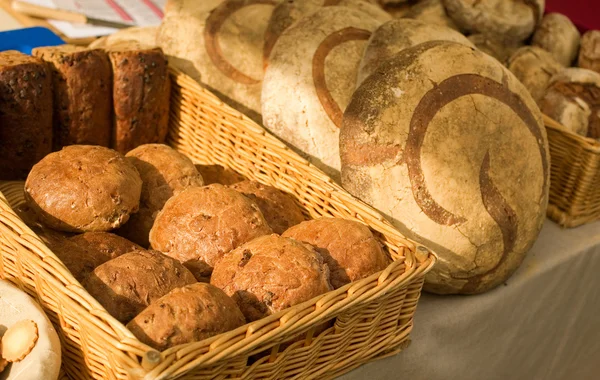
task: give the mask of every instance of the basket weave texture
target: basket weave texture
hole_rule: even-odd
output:
[[[394,260],[384,271],[232,331],[203,341],[174,347],[160,353],[141,343],[84,290],[60,261],[19,218],[12,209],[23,203],[23,182],[0,182],[0,277],[9,279],[31,295],[41,304],[58,330],[63,349],[63,371],[72,379],[169,379],[178,377],[193,379],[279,379],[283,378],[320,379],[332,378],[373,359],[395,354],[406,347],[425,273],[434,265],[436,258],[432,252],[405,238],[374,210],[357,200],[251,120],[229,107],[182,73],[172,70],[171,110],[168,143],[200,164],[218,164],[234,169],[249,178],[275,186],[293,195],[309,217],[333,216],[361,221],[369,225]],[[316,327],[322,332],[313,336]]]

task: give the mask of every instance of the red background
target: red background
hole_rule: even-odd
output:
[[[591,29],[600,29],[600,0],[546,0],[546,12],[556,12],[561,13],[569,17],[571,20],[582,32]]]

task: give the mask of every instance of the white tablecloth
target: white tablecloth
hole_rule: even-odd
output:
[[[423,294],[416,313],[411,345],[398,355],[365,365],[343,376],[342,380],[386,379],[435,380],[439,379],[484,380],[589,380],[600,379],[600,222],[568,230],[562,230],[548,219],[538,240],[517,272],[502,286],[485,294],[474,296],[439,296]]]

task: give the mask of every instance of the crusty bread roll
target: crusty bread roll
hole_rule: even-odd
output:
[[[304,221],[305,219],[300,208],[292,197],[284,192],[274,187],[262,184],[258,182],[249,180],[233,184],[231,188],[239,192],[256,203],[274,233],[281,234],[288,229]]]
[[[343,112],[351,97],[355,87],[359,62],[371,32],[381,23],[362,12],[347,7],[323,7],[283,32],[273,49],[264,79],[262,97],[263,122],[266,128],[283,140],[294,147],[310,161],[335,179],[339,179],[339,152],[338,141]]]
[[[404,17],[418,20],[430,24],[440,25],[455,30],[459,30],[459,28],[453,20],[449,17],[441,0],[421,0],[412,6],[410,10],[404,15]]]
[[[86,279],[83,284],[86,290],[115,318],[123,323],[127,323],[153,302],[176,288],[182,287],[196,282],[194,276],[179,262],[156,251],[135,251],[120,256],[97,267]]]
[[[379,65],[392,56],[405,49],[427,41],[438,40],[454,41],[473,47],[473,45],[465,36],[458,32],[449,28],[434,24],[428,24],[421,21],[409,19],[397,19],[385,23],[375,30],[369,39],[360,64],[357,83],[358,87],[366,78],[376,70]]]
[[[149,234],[157,214],[169,198],[187,188],[193,186],[204,186],[202,176],[198,173],[193,163],[189,158],[166,145],[160,144],[144,144],[126,153],[126,159],[132,163],[138,171],[142,180],[142,189],[139,209],[137,213],[131,215],[130,220],[120,228],[118,233],[145,247],[149,247]]]
[[[523,85],[495,59],[464,45],[445,41],[430,41],[403,51],[385,63],[359,87],[345,113],[340,138],[342,165],[342,183],[349,192],[377,208],[389,218],[400,231],[430,247],[439,255],[439,262],[426,276],[426,289],[438,293],[480,293],[501,284],[515,271],[536,239],[545,218],[549,187],[549,157],[547,136],[538,107]]]
[[[390,264],[391,260],[384,252],[380,244],[366,225],[354,221],[338,218],[321,218],[303,222],[291,228],[282,234],[283,237],[288,237],[314,246],[323,257],[330,270],[330,280],[334,290],[349,283],[369,276],[384,269]]]
[[[322,257],[314,249],[295,240],[272,234],[255,239],[243,245],[226,255],[215,267],[211,280],[212,284],[222,289],[235,300],[248,321],[254,321],[271,314],[308,300],[331,290],[331,285],[329,281],[329,270]]]
[[[95,256],[100,256],[104,262],[111,260],[124,254],[135,251],[141,251],[145,249],[135,243],[115,234],[106,232],[86,232],[86,233],[75,235],[69,238],[70,241],[89,252],[93,252]]]
[[[142,342],[160,351],[177,345],[199,341],[232,330],[245,324],[245,319],[235,302],[220,289],[212,285],[204,283],[196,283],[175,289],[151,304],[127,324],[127,328]]]
[[[579,50],[580,40],[580,33],[576,27],[569,18],[559,13],[550,13],[545,15],[535,32],[532,39],[532,45],[540,47],[550,52],[558,62],[565,66],[570,66],[577,56]]]
[[[156,47],[156,35],[158,30],[158,26],[147,26],[143,27],[131,27],[119,30],[116,32],[107,36],[102,37],[95,40],[87,47],[91,49],[106,48],[125,42],[136,42],[140,47],[147,48]]]
[[[510,58],[507,65],[509,69],[526,87],[536,102],[540,101],[546,92],[546,89],[552,76],[556,74],[563,69],[563,66],[555,60],[552,54],[541,48],[534,46],[524,46],[515,52]]]
[[[150,242],[152,247],[180,261],[189,268],[199,281],[207,281],[215,264],[226,254],[240,245],[255,238],[272,232],[260,210],[256,204],[236,191],[217,184],[201,187],[191,187],[170,198],[158,214],[150,233]]]
[[[64,147],[61,151],[49,154],[33,167],[25,184],[25,198],[28,204],[38,215],[41,222],[51,228],[62,231],[71,232],[108,231],[119,227],[129,219],[130,215],[138,210],[142,181],[135,167],[116,151],[104,147],[83,145],[73,145]]]
[[[600,30],[592,30],[587,32],[582,36],[581,40],[581,44],[579,52],[578,65],[579,67],[592,70],[600,73]]]
[[[246,178],[232,169],[224,167],[220,165],[203,165],[197,164],[195,166],[199,173],[202,175],[205,185],[208,185],[216,183],[228,186],[236,183],[241,182],[246,180]]]
[[[514,53],[514,52],[523,46],[523,41],[505,41],[497,36],[480,33],[481,34],[473,34],[468,37],[469,41],[479,50],[495,58],[504,65],[507,61]]]

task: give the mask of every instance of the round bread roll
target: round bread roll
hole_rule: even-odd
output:
[[[494,36],[498,39],[509,41],[522,41],[528,38],[534,31],[544,12],[545,0],[514,1],[498,0],[475,1],[471,0],[442,0],[447,13],[462,30],[471,33],[481,33]]]
[[[549,157],[547,136],[538,107],[523,85],[494,58],[461,44],[444,41],[431,41],[406,50],[386,62],[359,87],[346,111],[340,137],[342,164],[342,183],[350,193],[379,209],[404,234],[427,245],[439,254],[439,262],[426,277],[428,291],[439,293],[480,293],[499,285],[515,271],[538,236],[545,217],[549,187]]]
[[[262,100],[263,121],[266,128],[296,149],[315,165],[335,179],[339,179],[339,128],[342,122],[343,112],[350,99],[355,88],[360,59],[372,31],[376,29],[380,23],[364,13],[350,8],[332,6],[323,8],[303,19],[282,33],[272,52],[263,85]]]
[[[281,234],[288,229],[304,221],[305,219],[300,208],[291,196],[280,190],[274,187],[262,184],[258,182],[248,180],[232,185],[231,187],[256,203],[272,230],[277,234]]]
[[[555,60],[552,54],[541,48],[533,46],[524,46],[515,52],[508,61],[507,67],[526,87],[536,102],[540,101],[544,95],[549,82],[552,76],[558,73],[563,67],[560,63]]]
[[[422,0],[411,7],[411,9],[403,16],[405,17],[418,20],[430,24],[440,25],[451,29],[458,30],[459,29],[455,22],[449,17],[441,0]]]
[[[474,46],[465,36],[458,32],[449,28],[434,24],[428,24],[421,21],[409,19],[397,19],[385,23],[375,30],[369,39],[360,64],[357,83],[359,85],[371,74],[376,70],[379,65],[392,56],[405,49],[427,41],[438,40],[443,40],[459,42],[469,46]]]
[[[273,234],[255,239],[245,244],[226,255],[215,267],[211,280],[212,284],[224,290],[238,305],[248,321],[254,321],[292,306],[309,300],[332,289],[329,280],[329,270],[320,254],[310,247],[295,240]]]
[[[554,75],[551,79],[544,97],[541,101],[540,107],[543,113],[554,119],[573,132],[592,138],[600,138],[600,74],[594,71],[580,68],[567,68]]]
[[[143,27],[132,27],[119,30],[116,32],[107,36],[102,37],[95,40],[88,46],[90,49],[110,47],[125,42],[137,42],[141,48],[147,49],[148,48],[152,48],[156,46],[156,35],[158,30],[158,26],[147,26]]]
[[[283,32],[295,23],[305,17],[326,6],[341,6],[360,11],[373,18],[381,23],[388,21],[392,18],[388,13],[379,7],[364,0],[289,0],[280,3],[274,10],[269,22],[265,35],[265,43],[263,53],[263,60],[265,69],[268,65],[269,57],[275,44]]]
[[[194,276],[179,262],[156,251],[135,251],[120,256],[97,267],[86,279],[83,284],[86,290],[115,318],[123,323],[127,323],[149,305],[172,290],[196,282]]]
[[[533,35],[532,45],[542,48],[550,52],[558,62],[565,66],[570,66],[577,56],[579,50],[580,40],[580,34],[578,30],[568,17],[558,13],[549,13],[544,16],[540,24]]]
[[[600,30],[592,30],[587,32],[582,36],[581,41],[581,45],[579,53],[578,64],[579,67],[595,71],[600,73]]]
[[[247,180],[244,176],[229,168],[224,167],[219,165],[195,165],[198,172],[202,175],[205,185],[209,185],[214,183],[221,184],[226,186]]]
[[[175,289],[154,302],[127,324],[127,328],[142,342],[160,351],[177,345],[200,341],[225,332],[232,330],[245,324],[245,319],[235,302],[220,289],[212,285],[204,283],[197,283]]]
[[[109,261],[126,253],[145,250],[142,247],[122,237],[112,233],[104,232],[86,232],[86,233],[75,235],[69,238],[70,241],[91,254],[102,258],[103,262]]]
[[[142,180],[142,188],[139,211],[131,216],[129,221],[119,230],[119,234],[145,247],[149,247],[149,234],[157,214],[169,198],[187,188],[193,186],[204,186],[203,179],[196,169],[193,163],[189,158],[166,145],[160,144],[144,144],[126,153],[126,159],[132,163],[138,171]]]
[[[116,151],[99,146],[73,145],[64,148],[60,151],[49,154],[33,167],[25,182],[25,198],[28,204],[39,216],[40,221],[48,227],[61,231],[72,232],[105,231],[118,228],[128,220],[131,214],[138,210],[142,184],[140,176],[135,167]]]
[[[386,268],[392,262],[384,252],[381,246],[368,227],[360,223],[340,218],[321,218],[314,220],[306,221],[287,230],[282,236],[291,238],[314,246],[323,257],[330,270],[330,280],[334,290],[349,283],[369,276]]]
[[[495,58],[502,63],[505,64],[507,61],[513,54],[518,49],[523,46],[522,42],[516,41],[503,41],[491,36],[483,34],[473,34],[468,37],[468,40],[479,50]]]
[[[256,204],[236,191],[217,184],[201,187],[191,187],[170,198],[158,215],[150,233],[150,242],[152,247],[180,261],[189,268],[199,281],[207,282],[214,266],[224,255],[240,245],[257,237],[273,232]]]

